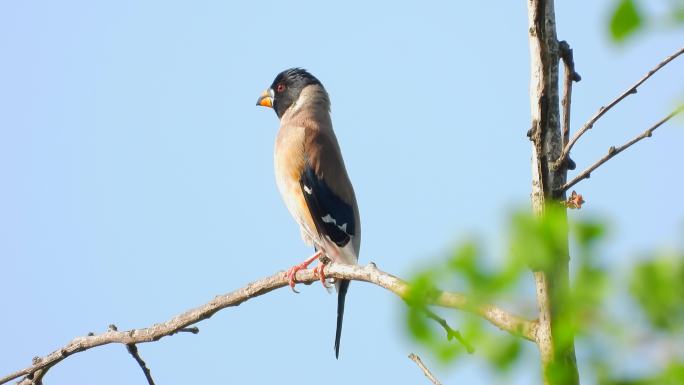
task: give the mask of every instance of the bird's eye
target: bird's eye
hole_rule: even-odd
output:
[[[286,87],[283,83],[279,83],[276,88],[276,90],[279,94],[280,93],[284,91]]]

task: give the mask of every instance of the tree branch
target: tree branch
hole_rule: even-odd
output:
[[[536,215],[543,215],[550,202],[557,200],[565,200],[564,193],[556,194],[559,188],[566,182],[567,167],[554,167],[554,160],[559,159],[564,146],[560,123],[558,78],[559,74],[559,43],[557,39],[554,0],[528,0],[528,34],[531,70],[530,85],[531,115],[533,126],[531,138],[533,142],[532,153],[532,192],[531,197],[533,210]],[[551,267],[541,271],[534,271],[537,301],[539,310],[538,326],[535,340],[540,352],[542,372],[545,385],[562,384],[574,385],[579,384],[579,376],[575,358],[574,338],[572,334],[560,338],[558,331],[561,304],[559,300],[569,287],[569,251],[567,238],[559,241],[559,246]],[[554,377],[556,371],[566,374],[562,380]],[[567,222],[564,211],[562,221]]]
[[[422,371],[427,378],[435,385],[442,385],[441,383],[432,373],[425,365],[420,358],[420,357],[413,353],[409,354],[408,358],[415,362]]]
[[[572,88],[572,83],[581,81],[581,76],[576,72],[574,62],[573,51],[565,40],[559,43],[560,56],[564,64],[564,95],[561,103],[563,108],[562,133],[563,137],[563,145],[567,144],[569,140],[571,110]],[[570,170],[574,170],[575,166],[574,162],[568,157],[566,161],[566,167]],[[557,168],[563,166],[560,164],[555,164],[554,167]]]
[[[248,300],[265,294],[288,285],[288,281],[284,272],[279,272],[270,276],[253,282],[239,289],[216,297],[208,303],[180,314],[165,322],[156,324],[150,327],[125,331],[119,331],[111,329],[104,333],[78,337],[65,346],[44,357],[35,359],[33,365],[4,377],[0,378],[0,385],[21,376],[30,377],[39,371],[55,365],[71,355],[102,345],[117,343],[128,345],[155,341],[181,331],[195,331],[188,326],[209,318],[222,309],[239,305]],[[512,314],[496,306],[475,303],[464,294],[449,292],[440,292],[435,298],[429,300],[431,305],[468,311],[485,319],[498,328],[533,341],[536,334],[537,323]],[[406,281],[378,269],[375,264],[371,263],[366,266],[334,264],[327,267],[326,276],[336,278],[368,282],[384,288],[405,300],[411,286]],[[308,284],[319,280],[312,270],[302,270],[297,273],[297,281]]]
[[[559,158],[555,163],[558,165],[565,161],[574,145],[581,136],[593,127],[594,123],[598,120],[608,111],[628,96],[637,93],[637,88],[655,73],[684,52],[684,47],[679,49],[679,50],[662,61],[655,67],[648,72],[638,81],[606,106],[602,106],[582,127],[565,146]]]
[[[589,178],[591,173],[599,167],[618,154],[641,140],[652,136],[653,132],[659,127],[676,115],[684,111],[684,105],[677,108],[672,112],[649,128],[631,140],[621,146],[617,147],[611,146],[609,149],[607,154],[582,172],[569,182],[560,187],[560,191],[564,192],[571,188],[576,184],[581,181]]]
[[[137,348],[136,344],[127,344],[126,346],[129,353],[131,354],[142,370],[146,378],[149,385],[155,385],[154,381],[151,375],[151,372],[144,361],[141,357]]]
[[[17,382],[17,385],[42,385],[42,379],[48,371],[50,367],[46,367],[35,371],[35,372],[30,375],[24,377],[21,381]],[[35,365],[40,362],[41,358],[39,357],[33,357],[33,364]]]

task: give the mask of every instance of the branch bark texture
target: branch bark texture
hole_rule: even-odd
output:
[[[189,331],[195,333],[197,328],[188,328],[188,326],[209,318],[222,309],[237,306],[248,300],[265,294],[288,285],[288,280],[283,271],[250,283],[242,288],[216,297],[208,303],[180,314],[167,321],[145,328],[119,331],[112,328],[105,333],[78,337],[65,346],[43,357],[36,358],[31,366],[0,378],[0,385],[20,377],[25,377],[22,383],[31,384],[35,373],[42,373],[72,355],[98,346],[116,343],[123,344],[128,346],[141,343],[152,342],[179,332]],[[537,323],[512,314],[496,306],[473,303],[466,295],[452,292],[440,292],[430,303],[436,306],[464,310],[482,317],[498,328],[533,341],[536,334]],[[410,288],[407,282],[395,276],[380,270],[372,263],[366,266],[333,264],[326,268],[326,276],[336,278],[368,282],[384,288],[405,300]],[[320,279],[310,270],[302,270],[297,273],[297,282],[309,284]]]
[[[561,154],[564,142],[560,127],[559,96],[559,44],[556,34],[554,4],[553,0],[528,0],[528,24],[531,65],[530,95],[532,126],[530,133],[532,144],[532,204],[534,212],[538,215],[543,215],[546,207],[556,201],[565,199],[565,193],[558,189],[566,182],[567,167],[552,167],[553,163]],[[569,284],[568,266],[569,262],[569,253],[566,239],[564,243],[564,249],[556,256],[551,268],[534,271],[539,317],[539,322],[535,339],[540,352],[544,383],[548,385],[557,383],[570,384],[579,384],[579,379],[575,356],[573,338],[564,338],[562,345],[556,335],[557,328],[560,298],[568,292]],[[564,373],[559,377],[554,373]]]

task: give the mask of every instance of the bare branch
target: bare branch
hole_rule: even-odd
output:
[[[665,59],[647,73],[638,81],[605,107],[603,106],[590,118],[565,146],[560,156],[554,164],[558,165],[565,161],[574,145],[581,136],[593,127],[594,123],[598,120],[608,111],[628,96],[637,93],[637,88],[660,69],[679,56],[684,52],[684,46],[676,52]]]
[[[618,154],[641,140],[652,136],[653,132],[659,127],[676,115],[684,111],[684,106],[683,104],[665,117],[643,132],[628,142],[618,147],[611,146],[609,149],[607,154],[582,172],[569,182],[560,187],[560,191],[564,192],[571,188],[576,184],[581,181],[589,178],[591,173],[596,169]]]
[[[208,303],[180,314],[165,322],[156,324],[150,327],[125,331],[109,330],[104,333],[78,337],[65,346],[44,357],[34,360],[34,365],[0,378],[0,385],[21,376],[30,376],[39,370],[53,366],[73,354],[106,344],[118,343],[129,345],[155,341],[188,328],[188,326],[209,318],[222,309],[239,305],[248,300],[265,294],[288,285],[288,280],[284,272],[279,272],[270,276],[253,282],[239,289],[216,297]],[[496,306],[473,303],[466,295],[450,292],[439,292],[437,296],[429,300],[431,305],[464,310],[480,316],[499,328],[532,341],[536,333],[537,323],[512,314]],[[380,286],[405,299],[410,289],[409,284],[401,279],[378,269],[375,264],[371,263],[366,266],[334,264],[327,267],[326,276],[367,282]],[[319,280],[312,270],[302,270],[297,273],[297,281],[308,284]]]
[[[420,357],[413,353],[412,353],[410,354],[409,354],[408,358],[415,362],[418,366],[423,372],[426,377],[435,385],[442,385],[441,383],[432,373],[425,365],[420,358]]]
[[[18,385],[42,385],[42,379],[45,375],[49,369],[49,367],[45,367],[36,371],[32,374],[25,377],[16,384]],[[34,365],[41,361],[41,357],[33,357],[33,363]]]
[[[569,140],[571,109],[572,87],[573,82],[578,82],[581,80],[581,76],[576,72],[574,62],[573,51],[566,41],[560,41],[559,46],[560,56],[564,64],[564,95],[561,103],[563,108],[562,133],[563,139],[562,145],[565,146]],[[567,157],[567,169],[574,170],[575,164]],[[556,168],[561,166],[559,163]]]
[[[137,348],[136,344],[127,344],[126,346],[129,353],[131,354],[142,370],[146,378],[149,385],[155,385],[154,381],[151,375],[151,372],[144,361],[141,357]]]
[[[26,376],[19,381],[18,381],[16,385],[43,385],[42,380],[45,375],[52,366],[48,366],[37,370],[31,374]],[[33,364],[35,365],[41,361],[41,357],[33,357]],[[17,377],[12,377],[15,378]]]

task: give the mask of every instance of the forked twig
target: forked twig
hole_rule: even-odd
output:
[[[676,115],[684,111],[684,105],[682,105],[666,116],[657,122],[652,126],[628,142],[618,147],[611,146],[609,149],[607,154],[582,172],[569,182],[560,187],[560,192],[565,192],[583,179],[588,179],[593,171],[621,152],[643,139],[650,137],[656,129]]]
[[[554,166],[558,167],[560,165],[565,162],[573,146],[582,135],[592,128],[596,121],[600,119],[603,115],[628,96],[637,93],[637,88],[659,70],[683,53],[684,53],[684,46],[676,52],[665,59],[652,69],[646,73],[643,77],[624,92],[606,106],[602,106],[582,127],[572,138],[569,142],[565,143],[563,150],[557,161],[554,162]]]

